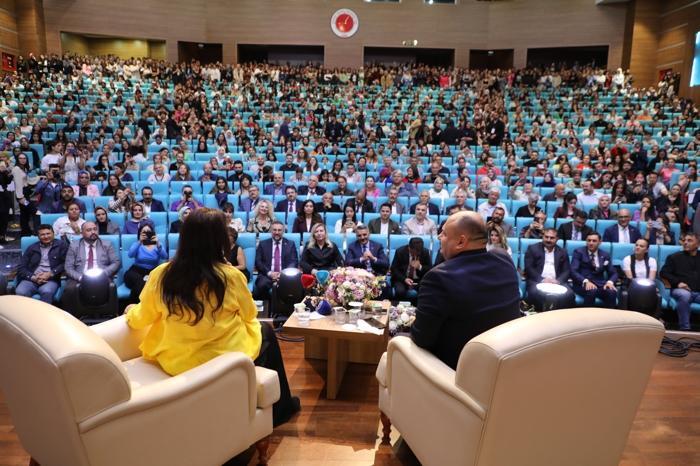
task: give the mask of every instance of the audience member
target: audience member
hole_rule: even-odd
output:
[[[70,241],[70,236],[81,234],[81,226],[86,222],[80,215],[80,206],[74,202],[69,205],[65,216],[62,216],[55,220],[53,225],[53,229],[55,236],[66,241]]]
[[[246,278],[246,282],[250,281],[250,273],[248,269],[244,250],[237,243],[238,235],[239,231],[229,225],[227,228],[227,232],[231,248],[227,257],[230,264],[241,272]]]
[[[304,273],[316,275],[318,270],[332,270],[343,265],[344,261],[341,253],[336,245],[328,239],[326,227],[323,223],[316,223],[312,228],[309,240],[303,251],[300,261],[300,267]]]
[[[81,228],[82,237],[71,242],[66,255],[65,268],[65,274],[67,278],[65,289],[62,296],[63,307],[68,311],[80,307],[80,297],[78,291],[78,286],[85,272],[94,269],[99,269],[111,279],[113,279],[122,265],[110,241],[103,241],[99,238],[97,225],[93,222],[84,222]],[[115,294],[116,290],[115,283],[110,282],[110,293]]]
[[[487,202],[483,202],[478,206],[477,211],[482,217],[484,221],[488,221],[492,215],[494,210],[498,207],[502,208],[506,216],[508,215],[508,211],[504,203],[499,202],[500,196],[500,188],[490,188]]]
[[[313,201],[309,199],[303,202],[302,208],[296,218],[293,225],[292,232],[295,233],[305,233],[310,232],[313,225],[317,223],[323,223],[323,219],[321,217],[316,211],[315,205]]]
[[[527,198],[528,202],[526,205],[519,207],[516,212],[515,217],[535,217],[536,213],[541,211],[541,208],[537,205],[539,201],[540,197],[537,193],[531,193]]]
[[[379,218],[372,219],[368,224],[369,232],[372,234],[380,234],[386,236],[390,234],[400,234],[400,227],[398,223],[390,218],[392,213],[391,206],[387,203],[385,203],[380,206],[379,213]]]
[[[255,267],[258,273],[253,290],[253,296],[257,299],[269,299],[272,286],[277,283],[281,271],[287,268],[297,268],[299,264],[297,250],[297,246],[291,241],[283,237],[285,227],[283,223],[279,221],[273,221],[271,229],[271,238],[260,241],[256,249],[255,262]]]
[[[630,224],[631,214],[628,209],[619,209],[617,216],[617,224],[606,228],[603,235],[603,241],[625,244],[635,243],[642,236],[637,228]]]
[[[345,261],[346,266],[365,269],[376,275],[385,275],[389,267],[389,261],[382,245],[374,241],[370,240],[370,233],[368,227],[364,225],[360,225],[355,230],[356,236],[356,240],[348,245]]]
[[[596,220],[609,220],[616,219],[618,214],[613,210],[610,207],[611,200],[609,195],[604,194],[599,197],[597,206],[589,211],[589,218]]]
[[[245,230],[250,233],[266,233],[270,231],[272,224],[276,219],[273,211],[271,202],[265,199],[261,199],[255,206],[252,217],[248,219],[248,224]]]
[[[138,227],[137,234],[138,240],[131,245],[127,253],[128,257],[133,258],[135,263],[124,273],[124,283],[130,290],[130,300],[133,302],[137,301],[145,284],[145,282],[149,277],[150,272],[162,262],[168,260],[168,254],[166,249],[162,245],[151,224],[143,223]]]
[[[295,186],[287,186],[285,189],[286,200],[284,199],[279,201],[275,207],[276,212],[294,213],[298,212],[301,213],[302,211],[303,201],[297,199],[297,190]]]
[[[51,304],[57,291],[60,286],[60,282],[64,269],[68,245],[65,241],[55,239],[53,228],[49,225],[43,224],[38,227],[38,241],[30,245],[24,252],[17,270],[17,286],[15,291],[17,295],[30,297],[38,293],[41,301]]]
[[[594,232],[593,228],[592,228],[586,224],[587,218],[587,214],[583,211],[577,210],[573,219],[573,221],[560,224],[558,231],[558,237],[564,241],[565,243],[570,240],[575,241],[585,241],[590,233]]]
[[[165,207],[161,201],[153,197],[153,189],[148,186],[142,188],[141,195],[142,193],[142,198],[139,202],[143,207],[144,215],[148,216],[152,212],[166,212]]]
[[[346,205],[343,212],[343,216],[338,220],[336,222],[334,226],[334,233],[350,234],[354,233],[357,226],[362,223],[358,221],[354,207],[350,205]]]
[[[172,222],[169,229],[169,233],[179,233],[181,229],[183,224],[187,218],[190,214],[192,210],[189,206],[183,206],[178,212],[178,219]]]
[[[596,298],[601,300],[605,308],[616,308],[616,291],[615,283],[618,277],[609,254],[600,249],[601,237],[597,232],[591,232],[586,237],[586,246],[574,250],[571,265],[571,274],[573,281],[574,292],[583,297],[583,306],[590,307],[595,305]]]
[[[107,210],[102,207],[97,206],[94,211],[95,218],[95,222],[98,228],[98,235],[116,235],[120,234],[120,226],[110,220],[108,216]]]
[[[332,193],[328,191],[322,195],[322,201],[315,203],[316,211],[320,213],[337,212],[341,212],[340,206],[334,202],[334,197],[335,192]]]
[[[640,238],[635,243],[634,252],[629,256],[625,256],[621,264],[621,268],[627,279],[631,280],[637,278],[646,278],[651,280],[655,280],[657,271],[657,263],[655,258],[649,256],[649,243],[645,238]]]
[[[410,238],[408,245],[401,246],[395,250],[394,257],[390,267],[392,280],[392,285],[394,289],[394,298],[397,300],[405,300],[408,298],[416,299],[409,296],[409,291],[419,292],[422,278],[430,270],[432,261],[429,250],[424,245],[422,238]]]
[[[556,244],[558,238],[556,230],[552,228],[546,228],[542,235],[542,242],[531,244],[526,250],[524,262],[524,273],[526,281],[528,302],[534,306],[536,310],[541,311],[546,297],[536,286],[541,283],[548,283],[560,285],[566,288],[567,292],[562,295],[549,297],[555,309],[575,307],[575,297],[568,283],[570,276],[570,264],[567,252]]]
[[[415,214],[417,205],[422,205],[426,206],[428,210],[428,214],[433,215],[439,215],[440,211],[439,207],[430,201],[430,196],[428,190],[422,190],[419,195],[418,202],[412,204],[408,213]]]
[[[415,215],[404,222],[402,229],[402,234],[415,235],[437,235],[437,227],[434,221],[428,217],[427,210],[427,206],[423,204],[418,204],[415,209]]]
[[[676,301],[676,311],[678,318],[680,330],[690,330],[690,304],[695,303],[700,303],[700,268],[700,256],[697,252],[700,244],[700,237],[693,233],[686,233],[682,239],[682,250],[668,256],[661,269],[661,277],[669,281],[671,289],[671,295]]]
[[[489,225],[487,222],[487,226],[488,240],[486,246],[486,251],[496,251],[500,250],[506,253],[510,257],[512,258],[512,250],[509,245],[507,241],[507,237],[503,230],[499,225],[491,224]]]

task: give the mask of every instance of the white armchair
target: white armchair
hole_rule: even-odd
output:
[[[379,384],[379,404],[386,443],[392,423],[424,466],[501,466],[505,465],[534,466],[552,465],[611,466],[618,464],[645,388],[664,332],[663,326],[651,317],[628,311],[585,308],[549,312],[514,320],[479,335],[465,345],[455,371],[405,337],[393,338],[377,369]]]
[[[0,387],[4,394],[17,432],[24,449],[41,465],[101,466],[220,465],[257,442],[260,464],[266,464],[268,436],[272,431],[272,405],[279,399],[279,383],[276,372],[254,366],[252,360],[241,353],[228,353],[172,378],[155,364],[142,359],[138,346],[145,332],[130,329],[122,316],[90,328],[58,308],[33,299],[14,296],[0,297]]]

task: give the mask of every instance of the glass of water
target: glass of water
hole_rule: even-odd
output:
[[[310,312],[304,303],[294,304],[295,313],[297,317],[298,324],[301,326],[309,326],[310,318]]]

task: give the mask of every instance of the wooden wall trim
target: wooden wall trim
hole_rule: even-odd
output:
[[[688,23],[683,23],[676,26],[662,30],[660,33],[663,34],[670,32],[687,27],[688,25]]]
[[[669,62],[657,65],[656,68],[657,69],[663,69],[671,67],[674,65],[680,64],[684,63],[684,60],[677,60],[675,61]]]
[[[659,16],[664,17],[683,10],[692,6],[700,4],[700,0],[696,0],[680,7],[664,12]]]
[[[663,47],[657,49],[657,52],[659,52],[667,50],[684,46],[686,43],[686,41],[684,41],[677,43],[673,44]]]

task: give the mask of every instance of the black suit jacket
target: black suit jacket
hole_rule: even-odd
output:
[[[373,213],[375,212],[373,204],[369,200],[365,200],[363,204],[363,212],[368,213]],[[355,198],[352,198],[347,200],[343,208],[343,209],[349,205],[353,207],[357,212],[357,208],[355,204]]]
[[[389,261],[381,244],[370,240],[369,245],[370,252],[376,257],[376,261],[372,262],[372,272],[377,275],[385,275],[389,267]],[[361,259],[363,253],[362,251],[362,247],[356,240],[349,245],[346,253],[345,264],[347,266],[358,268],[366,269],[366,265]]]
[[[446,364],[454,369],[464,346],[469,340],[487,330],[520,316],[519,304],[520,300],[517,272],[511,259],[507,254],[490,252],[482,249],[462,253],[444,262],[430,270],[423,279],[419,290],[418,303],[415,321],[411,328],[411,337],[416,344],[433,353]]]
[[[275,212],[287,212],[288,210],[288,201],[287,199],[283,199],[276,204],[275,208]],[[298,199],[295,201],[296,207],[296,211],[297,213],[301,213],[303,208],[303,201]]]
[[[166,210],[163,204],[160,200],[153,198],[152,201],[150,209],[151,209],[151,212],[165,212]],[[139,201],[139,202],[143,204],[143,199]]]
[[[542,274],[545,261],[545,252],[543,243],[531,244],[527,249],[525,257],[525,274],[528,287],[542,282],[543,279]],[[566,251],[559,246],[555,246],[554,251],[554,261],[556,278],[561,284],[565,284],[570,279],[570,263]]]
[[[567,222],[567,223],[560,225],[558,229],[558,237],[565,242],[571,240],[572,230],[573,226],[573,222]],[[584,225],[581,231],[581,241],[585,241],[588,234],[589,234],[595,231],[587,225]]]
[[[381,218],[376,218],[368,222],[368,226],[370,234],[381,234]],[[389,234],[400,234],[400,225],[396,221],[389,219]]]
[[[438,207],[434,204],[429,202],[428,205],[428,214],[433,215],[439,215],[440,212]],[[416,203],[410,206],[409,213],[414,214],[415,214],[415,212],[416,206],[420,203]]]
[[[404,282],[407,277],[407,272],[409,264],[409,249],[407,245],[405,245],[398,248],[395,253],[391,266],[391,279],[393,283]],[[425,274],[431,269],[432,263],[429,250],[424,247],[420,258],[421,268],[417,273],[418,281],[421,281]]]
[[[255,262],[255,266],[259,275],[267,275],[271,270],[273,255],[273,240],[271,238],[260,241],[256,250]],[[281,269],[298,267],[298,262],[297,245],[285,238],[282,238],[281,243],[282,247],[281,262]]]
[[[619,243],[619,228],[617,224],[615,224],[605,229],[602,240],[606,242],[610,242]],[[628,232],[630,243],[632,244],[636,243],[637,240],[641,238],[641,234],[639,230],[635,227],[631,225],[628,225]]]

